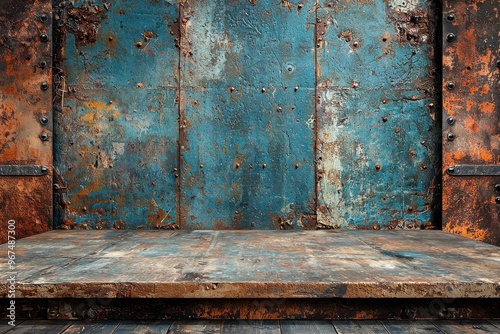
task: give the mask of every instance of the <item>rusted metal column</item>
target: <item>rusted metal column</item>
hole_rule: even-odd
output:
[[[500,100],[498,91],[500,87],[500,45],[498,17],[499,4],[496,0],[456,1],[447,0],[443,2],[443,136],[443,224],[444,230],[489,243],[500,245],[500,110]]]
[[[3,0],[0,5],[0,158],[0,235],[0,242],[6,242],[8,221],[15,221],[16,230],[16,238],[24,237],[50,230],[52,218],[52,59],[52,33],[52,4],[50,0],[35,0],[27,1]]]

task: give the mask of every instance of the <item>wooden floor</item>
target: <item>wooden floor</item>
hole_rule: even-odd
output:
[[[500,298],[500,248],[438,231],[182,231],[53,231],[43,234],[18,240],[15,247],[17,280],[15,295],[19,298],[268,298]],[[1,280],[0,291],[3,297],[7,297],[9,270],[6,260],[0,264]],[[7,245],[3,244],[0,251],[7,255]]]
[[[44,333],[53,334],[65,333],[106,334],[127,334],[186,333],[256,334],[330,334],[334,333],[343,334],[410,333],[458,333],[462,334],[473,333],[500,333],[500,320],[464,321],[377,321],[295,321],[291,320],[283,321],[162,321],[150,322],[128,321],[78,322],[46,320],[27,320],[14,327],[4,324],[0,326],[0,333],[19,334],[40,334]]]

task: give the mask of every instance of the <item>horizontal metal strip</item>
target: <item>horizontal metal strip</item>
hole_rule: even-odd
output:
[[[500,165],[456,165],[454,166],[450,166],[447,171],[448,174],[454,176],[500,176]]]
[[[42,176],[48,174],[48,168],[44,166],[38,165],[0,165],[0,176]]]

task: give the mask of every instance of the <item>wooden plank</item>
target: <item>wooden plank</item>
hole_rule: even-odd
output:
[[[13,326],[12,326],[6,323],[11,320],[5,319],[3,319],[6,321],[3,321],[0,325],[0,333],[3,333],[1,334],[8,332],[8,331],[13,329]],[[15,323],[16,326],[18,326],[25,321],[23,320],[16,320]]]
[[[492,324],[487,321],[453,321],[440,320],[436,321],[431,321],[435,326],[445,333],[477,334],[478,333],[499,333],[500,329],[496,327]]]
[[[407,321],[396,320],[392,321],[381,321],[389,333],[394,334],[400,334],[413,333],[417,334],[424,333],[444,333],[440,329],[435,326],[432,322],[428,321]]]
[[[109,320],[107,321],[103,321],[81,322],[77,322],[72,325],[63,332],[61,333],[68,334],[112,334],[117,328],[120,322],[118,321]]]
[[[281,332],[280,325],[279,321],[259,320],[250,321],[234,320],[228,320],[222,322],[221,329],[221,334],[236,334],[240,333],[245,334],[280,334]]]
[[[171,326],[173,321],[137,321],[129,320],[127,321],[122,321],[113,333],[114,334],[149,334],[166,334]]]
[[[443,76],[442,81],[443,103],[443,141],[443,163],[442,167],[443,179],[443,230],[500,246],[500,210],[495,198],[500,196],[500,192],[495,191],[495,185],[500,183],[500,177],[478,176],[461,177],[448,173],[448,168],[459,164],[500,165],[500,114],[498,110],[500,106],[500,98],[495,88],[499,78],[498,57],[497,51],[500,40],[498,33],[498,20],[492,13],[500,11],[500,3],[496,0],[479,0],[463,1],[445,0],[443,4]],[[448,121],[449,116],[453,118],[453,122]]]
[[[130,297],[135,298],[309,298],[313,297],[368,298],[464,298],[499,297],[500,248],[438,231],[342,231],[142,231],[135,235],[133,231],[114,233],[110,231],[52,231],[47,234],[51,247],[40,245],[42,236],[33,237],[35,241],[32,246],[29,238],[19,241],[17,250],[27,257],[21,261],[17,288],[17,297],[90,298]],[[59,258],[52,256],[58,248],[74,257]],[[7,281],[0,282],[0,293],[6,297]],[[89,245],[81,244],[87,234],[90,238]],[[78,249],[91,252],[78,255]],[[0,269],[5,269],[6,263],[0,263]],[[5,250],[8,245],[1,245],[0,250]]]
[[[11,329],[8,333],[21,334],[59,334],[65,332],[66,329],[72,325],[73,321],[47,320],[26,320]]]
[[[493,325],[500,330],[500,320],[490,320],[487,322],[489,322]]]
[[[53,182],[53,160],[52,149],[53,145],[52,118],[52,0],[33,0],[31,1],[3,1],[0,5],[0,27],[3,42],[0,43],[0,96],[0,124],[2,131],[0,137],[0,164],[11,165],[38,165],[47,167],[47,173],[42,176],[0,176],[0,242],[5,243],[9,236],[17,239],[47,231],[51,228],[53,216]],[[15,221],[15,230],[8,235],[10,221]]]
[[[281,322],[281,332],[284,334],[293,334],[297,333],[308,334],[328,334],[335,333],[334,327],[331,321],[305,320],[285,320]]]
[[[372,229],[389,229],[432,225],[432,211],[430,207],[434,196],[434,179],[439,172],[440,150],[437,139],[441,123],[437,118],[436,95],[433,91],[437,78],[434,73],[434,45],[433,6],[430,1],[359,1],[338,1],[320,0],[317,7],[316,34],[317,70],[317,121],[318,127],[317,152],[318,222],[334,228],[353,227]]]
[[[177,222],[176,170],[178,166],[178,108],[177,104],[179,53],[175,46],[172,26],[179,15],[178,6],[174,1],[148,1],[142,4],[132,0],[117,1],[92,4],[86,1],[78,1],[56,8],[58,45],[55,57],[62,72],[57,74],[59,85],[55,103],[58,110],[56,120],[55,164],[66,187],[67,203],[56,202],[56,226],[68,229],[154,229],[174,227]]]
[[[315,84],[313,23],[315,19],[314,2],[267,1],[196,0],[181,2],[181,132],[180,136],[181,154],[181,226],[190,229],[289,229],[315,228],[314,143]]]
[[[371,333],[375,334],[378,333],[383,334],[387,334],[387,331],[382,323],[378,321],[363,320],[359,321],[333,321],[333,325],[335,329],[338,334],[366,334]]]
[[[168,332],[170,334],[195,334],[199,333],[214,334],[221,334],[221,321],[209,320],[199,320],[197,321],[193,320],[190,321],[175,321],[170,328]]]

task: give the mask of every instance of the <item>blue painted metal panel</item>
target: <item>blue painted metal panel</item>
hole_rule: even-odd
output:
[[[281,228],[301,228],[308,224],[315,226],[314,141],[315,88],[314,33],[315,13],[312,0],[296,4],[286,1],[188,1],[181,6],[181,123],[181,227],[186,228],[253,228],[258,229]]]
[[[429,224],[435,193],[434,178],[439,167],[438,140],[438,123],[434,98],[435,82],[433,75],[433,41],[432,2],[423,0],[407,1],[392,0],[388,1],[321,1],[316,22],[318,90],[318,202],[318,220],[331,227],[384,228],[414,228]]]
[[[170,27],[178,16],[178,5],[173,1],[143,1],[122,0],[102,3],[75,1],[73,5],[58,6],[58,35],[61,52],[57,57],[63,71],[55,76],[59,83],[57,94],[55,125],[55,164],[61,173],[60,182],[67,187],[67,201],[59,207],[59,223],[66,228],[163,228],[176,223],[177,203],[175,169],[178,163],[177,148],[178,131],[177,80],[179,56]]]

